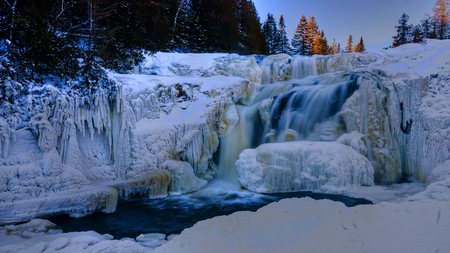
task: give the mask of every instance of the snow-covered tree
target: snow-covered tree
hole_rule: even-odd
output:
[[[277,28],[276,22],[272,14],[268,13],[268,15],[263,27],[263,31],[264,33],[267,46],[267,53],[272,54],[276,53],[277,47],[278,47],[279,35]]]
[[[279,21],[279,31],[278,29],[279,35],[279,44],[278,49],[280,53],[287,53],[290,51],[289,40],[287,37],[286,28],[283,15],[281,14]]]

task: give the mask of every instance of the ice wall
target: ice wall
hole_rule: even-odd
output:
[[[247,103],[253,99],[259,86],[248,80],[233,76],[187,77],[158,77],[146,75],[121,75],[110,74],[111,78],[116,79],[117,86],[114,91],[98,89],[94,94],[82,96],[60,90],[49,84],[31,87],[28,95],[7,108],[3,107],[0,113],[6,117],[0,120],[0,179],[1,183],[0,223],[23,221],[38,217],[66,213],[79,217],[97,211],[114,212],[118,196],[126,197],[132,194],[146,194],[153,198],[196,191],[213,178],[216,168],[212,161],[212,157],[218,146],[218,136],[226,135],[238,121],[234,103]],[[229,60],[235,61],[242,76],[249,75],[260,76],[255,60],[230,55]],[[223,63],[215,69],[225,68],[227,64]]]

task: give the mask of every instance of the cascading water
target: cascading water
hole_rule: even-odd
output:
[[[324,77],[309,79],[305,82],[284,84],[285,83],[272,84],[272,86],[282,86],[287,85],[292,87],[289,91],[277,94],[270,98],[273,102],[270,108],[269,118],[265,121],[264,132],[260,143],[290,141],[299,140],[332,141],[337,140],[339,129],[339,118],[337,114],[348,97],[352,95],[357,86],[356,81],[356,76],[352,75],[332,74]]]
[[[303,57],[297,56],[289,59],[282,55],[266,57],[260,64],[262,71],[262,82],[266,83],[255,98],[252,105],[236,105],[240,120],[228,135],[220,138],[219,158],[217,179],[239,185],[235,162],[237,161],[241,152],[246,149],[256,147],[264,143],[306,140],[315,141],[334,141],[345,132],[339,118],[338,113],[348,97],[358,88],[357,82],[358,76],[354,74],[336,73],[329,73],[327,65],[329,57]],[[288,79],[292,80],[278,82],[278,80]]]

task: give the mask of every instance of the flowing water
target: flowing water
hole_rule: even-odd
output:
[[[100,233],[109,233],[116,238],[135,237],[142,233],[164,233],[168,235],[180,232],[184,229],[193,226],[196,222],[221,215],[227,215],[237,211],[255,211],[261,207],[284,198],[300,197],[310,197],[316,199],[328,199],[341,202],[350,207],[361,204],[371,204],[370,201],[337,195],[312,193],[308,191],[270,194],[258,194],[240,189],[235,163],[244,149],[256,147],[264,143],[300,140],[327,141],[335,141],[343,132],[343,127],[337,114],[346,100],[358,87],[357,82],[358,76],[354,74],[330,73],[327,67],[328,57],[294,57],[287,60],[286,55],[268,57],[260,61],[263,87],[252,105],[237,105],[236,107],[240,120],[227,136],[221,137],[218,152],[215,157],[218,167],[217,178],[211,182],[203,189],[195,193],[155,200],[150,200],[146,197],[138,197],[119,201],[116,212],[111,214],[95,213],[89,216],[77,219],[62,215],[49,219],[64,230],[64,232],[94,230]]]
[[[233,191],[222,182],[213,182],[211,185],[197,193],[156,200],[150,200],[146,197],[138,197],[119,201],[116,212],[108,214],[98,212],[82,218],[74,218],[64,215],[48,218],[66,232],[93,230],[102,234],[107,233],[113,235],[116,240],[125,237],[134,238],[141,234],[150,233],[179,234],[183,230],[192,226],[199,221],[222,215],[228,215],[238,211],[254,211],[270,203],[278,201],[284,198],[294,198],[310,197],[314,199],[327,199],[341,202],[350,207],[363,204],[373,204],[369,201],[337,195],[321,194],[309,192],[300,192],[269,194],[265,195],[252,193],[247,191]]]

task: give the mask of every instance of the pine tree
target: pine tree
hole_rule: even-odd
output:
[[[241,0],[241,13],[240,11],[241,18],[240,22],[243,30],[243,34],[241,36],[241,42],[244,47],[244,54],[266,54],[266,44],[264,36],[259,19],[256,8],[251,0]]]
[[[423,36],[422,29],[420,25],[416,25],[413,30],[412,35],[413,39],[412,42],[414,43],[418,43],[423,42]]]
[[[320,34],[321,39],[320,46],[320,55],[327,55],[328,53],[328,49],[329,47],[328,42],[324,34],[323,29]]]
[[[346,53],[352,53],[353,51],[353,42],[352,35],[350,34],[348,39],[348,43],[346,49]]]
[[[277,29],[275,20],[272,14],[268,13],[267,19],[264,24],[263,29],[263,31],[265,36],[267,47],[267,53],[272,54],[276,53],[277,47],[277,41],[279,41]]]
[[[328,54],[331,55],[337,54],[338,53],[337,50],[337,45],[335,40],[333,37],[333,41],[331,46],[330,46]]]
[[[290,51],[289,48],[289,41],[287,37],[286,28],[283,15],[281,14],[279,21],[279,29],[278,31],[280,39],[279,45],[280,53],[287,53]]]
[[[399,25],[395,27],[397,30],[397,43],[398,45],[402,45],[410,42],[410,34],[412,29],[412,25],[408,25],[407,23],[409,19],[409,17],[408,15],[404,13],[399,20]]]
[[[340,54],[341,52],[341,47],[339,42],[338,45],[337,49],[336,54]]]
[[[437,31],[437,38],[442,40],[446,38],[446,34],[445,34],[448,28],[450,20],[450,14],[449,10],[450,4],[450,0],[437,0],[433,8],[434,16],[435,21],[436,19]]]
[[[393,40],[392,47],[394,48],[399,46],[400,45],[398,40],[397,37],[398,36],[393,36]]]
[[[307,29],[306,33],[306,37],[305,50],[307,50],[308,54],[311,55],[312,55],[311,49],[313,48],[315,39],[317,34],[318,34],[318,27],[315,20],[314,16],[310,15],[308,19]]]
[[[432,38],[434,37],[432,34],[433,30],[431,18],[428,14],[425,14],[425,15],[424,19],[421,20],[420,25],[422,30],[421,30],[424,39]]]
[[[365,51],[366,50],[365,47],[363,40],[363,39],[362,35],[360,41],[356,46],[355,45],[354,52],[361,53]]]
[[[315,38],[313,43],[313,47],[311,48],[310,53],[312,55],[317,55],[321,54],[323,42],[321,37],[320,34],[317,34]]]
[[[300,20],[296,31],[292,40],[292,44],[293,48],[295,54],[307,55],[308,53],[308,48],[306,47],[307,41],[307,30],[308,22],[303,13],[301,20],[300,18]]]

